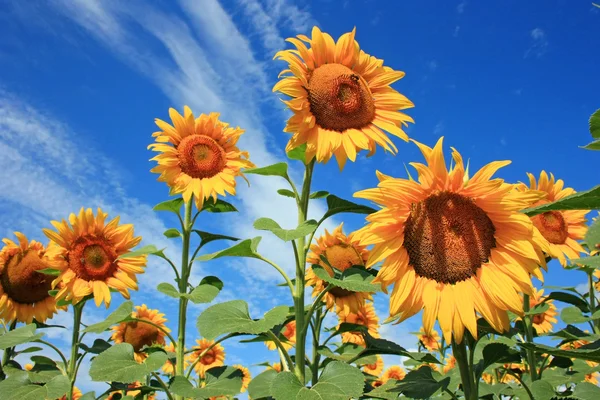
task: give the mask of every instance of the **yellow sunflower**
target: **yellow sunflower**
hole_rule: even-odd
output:
[[[330,234],[326,229],[324,235],[317,239],[316,244],[312,244],[307,259],[308,265],[318,265],[324,268],[330,276],[334,277],[334,272],[331,267],[343,271],[354,266],[364,266],[368,260],[369,252],[366,247],[358,244],[352,233],[347,236],[342,232],[343,223]],[[336,313],[345,315],[351,312],[357,312],[367,300],[372,300],[372,294],[364,292],[353,292],[335,286],[323,298],[327,308],[331,310],[335,306]],[[312,268],[308,268],[306,275],[306,286],[314,286],[312,294],[314,298],[323,291],[326,285],[324,281],[316,276]],[[325,257],[329,265],[322,260],[321,256]]]
[[[146,346],[150,346],[154,344],[165,345],[165,332],[150,324],[138,321],[131,321],[127,322],[123,322],[116,326],[111,327],[113,332],[111,338],[116,343],[128,343],[133,346],[135,353],[135,357],[138,362],[142,362],[147,357],[146,353],[141,352],[142,348]],[[136,306],[130,317],[150,322],[161,327],[165,331],[170,332],[170,329],[166,327],[165,323],[167,320],[162,313],[154,309],[148,309],[144,303],[142,306]]]
[[[567,262],[566,257],[570,259],[579,258],[579,254],[586,251],[577,241],[583,239],[588,228],[585,216],[589,211],[583,210],[566,210],[564,211],[549,211],[536,215],[531,218],[535,227],[536,240],[548,255],[559,260],[562,266],[566,266]],[[528,173],[530,183],[529,190],[543,191],[546,196],[531,205],[536,206],[556,201],[577,192],[571,188],[564,188],[563,179],[556,180],[553,174],[549,175],[543,170],[537,183],[535,176]],[[527,186],[523,184],[518,186],[520,190],[527,190]]]
[[[368,224],[354,234],[362,245],[373,245],[368,266],[384,260],[376,279],[385,291],[388,285],[394,285],[390,300],[390,315],[397,317],[399,322],[423,310],[423,325],[425,332],[430,332],[437,318],[446,341],[462,342],[465,326],[475,338],[477,334],[477,314],[481,314],[498,332],[507,331],[510,325],[507,310],[519,315],[523,313],[520,292],[531,294],[533,290],[530,274],[543,278],[538,266],[543,255],[533,241],[533,224],[527,216],[519,212],[544,194],[534,191],[522,193],[500,179],[490,179],[497,169],[509,164],[509,161],[494,162],[485,166],[470,178],[466,178],[462,156],[453,150],[454,167],[448,171],[444,158],[441,137],[434,148],[416,142],[428,164],[410,163],[419,173],[419,181],[394,178],[378,173],[380,182],[377,188],[360,191],[354,196],[371,200],[382,205],[382,209],[366,217]]]
[[[276,362],[278,363],[273,363],[273,364],[268,366],[267,369],[272,369],[276,371],[276,372],[280,372],[282,371],[282,367],[280,362]]]
[[[384,373],[381,378],[382,383],[384,383],[384,384],[391,379],[401,381],[406,375],[406,373],[404,369],[399,366],[390,366]]]
[[[200,378],[204,378],[206,371],[214,367],[224,366],[225,353],[224,348],[219,344],[215,344],[209,351],[205,353],[195,365],[194,369]],[[193,347],[193,352],[188,355],[188,362],[192,364],[210,347],[214,344],[214,340],[201,339],[196,341],[198,345]]]
[[[597,370],[593,372],[585,375],[585,381],[596,385],[600,384],[599,383],[600,374]],[[598,366],[598,363],[586,360],[586,362],[590,367],[594,367]]]
[[[444,361],[444,365],[442,369],[444,374],[446,374],[456,366],[456,360],[454,356],[453,355],[449,355],[445,357]]]
[[[556,306],[553,304],[553,300],[549,300],[545,303],[549,305],[549,309],[542,313],[534,315],[532,319],[533,326],[538,334],[548,333],[552,330],[553,324],[557,323],[557,319],[554,317],[558,314],[556,310]],[[539,304],[543,302],[547,298],[543,296],[544,290],[540,289],[541,290],[534,290],[534,292],[530,298],[530,309],[532,309]]]
[[[376,354],[376,359],[375,363],[371,364],[366,364],[362,365],[363,372],[367,373],[367,374],[375,376],[379,376],[382,372],[384,367],[384,362],[381,356],[377,355]]]
[[[77,387],[73,387],[73,393],[72,400],[79,400],[83,395],[81,391]],[[58,400],[67,400],[67,395],[65,394]]]
[[[395,155],[397,148],[384,132],[388,132],[406,141],[408,137],[401,127],[413,122],[412,118],[398,111],[413,107],[413,103],[389,85],[404,77],[404,73],[383,65],[383,61],[365,53],[355,40],[355,30],[341,36],[336,44],[330,35],[314,26],[311,38],[301,35],[287,39],[298,49],[280,51],[274,57],[288,63],[289,67],[279,75],[286,75],[274,86],[273,91],[278,91],[293,98],[284,102],[294,114],[288,121],[284,131],[293,134],[285,150],[289,151],[306,143],[306,161],[316,158],[318,162],[327,162],[334,154],[341,170],[348,159],[355,161],[357,152],[368,149],[372,155],[377,144]]]
[[[44,322],[57,312],[56,301],[48,292],[51,288],[52,277],[36,271],[50,268],[44,246],[35,240],[29,241],[21,232],[15,232],[18,243],[6,238],[2,240],[5,245],[0,252],[0,317],[7,323],[15,321],[29,324],[35,319],[39,322]]]
[[[241,365],[233,365],[234,368],[236,368],[241,371],[243,375],[241,393],[245,392],[246,391],[251,380],[251,375],[248,369],[248,368],[245,367]]]
[[[296,341],[296,321],[292,320],[285,325],[280,333],[283,337],[287,340],[282,342],[283,347],[287,350],[291,349],[295,345]],[[269,350],[276,350],[277,346],[275,342],[271,341],[264,341],[265,344]]]
[[[490,385],[495,383],[496,380],[493,374],[484,372],[483,374],[482,372],[481,378],[485,383],[490,384]]]
[[[169,112],[173,125],[159,119],[154,121],[161,130],[153,134],[157,141],[147,147],[152,150],[161,153],[151,159],[159,164],[150,171],[161,174],[157,180],[168,183],[171,195],[181,193],[186,202],[194,197],[198,210],[202,209],[204,201],[211,197],[216,201],[218,195],[226,196],[226,192],[235,196],[236,176],[243,176],[241,169],[255,167],[248,159],[249,153],[238,150],[237,141],[244,131],[238,127],[232,129],[228,124],[218,120],[219,113],[202,114],[196,119],[189,107],[185,106],[183,116],[171,107]]]
[[[173,375],[175,372],[176,365],[171,360],[167,360],[161,369],[162,369],[163,373],[167,374],[168,375]],[[164,347],[164,350],[168,352],[175,353],[176,351],[175,345],[173,343],[169,343],[168,345]],[[187,360],[185,358],[184,360],[184,369],[187,368],[188,364]]]
[[[426,349],[430,351],[436,351],[440,349],[440,337],[437,331],[434,328],[430,333],[426,333],[421,326],[420,331],[418,336],[419,340]]]
[[[47,237],[58,246],[48,246],[48,254],[52,253],[50,264],[51,268],[61,270],[60,274],[52,283],[53,288],[60,287],[55,299],[71,300],[74,305],[87,296],[93,294],[96,306],[100,306],[104,301],[108,309],[111,299],[110,288],[115,289],[129,300],[129,289],[138,290],[136,274],[144,273],[147,255],[117,258],[131,251],[131,249],[140,243],[142,237],[134,237],[134,229],[132,224],[119,225],[119,216],[105,224],[107,216],[99,207],[95,217],[92,210],[81,208],[78,216],[73,213],[69,216],[69,223],[64,220],[51,222],[58,232],[48,229],[43,230]]]
[[[339,315],[339,323],[351,323],[366,326],[370,335],[376,338],[380,337],[378,332],[379,326],[379,319],[372,303],[366,303],[355,313],[349,313],[346,315]],[[342,335],[342,343],[354,343],[363,346],[365,345],[364,336],[358,332],[344,332]]]

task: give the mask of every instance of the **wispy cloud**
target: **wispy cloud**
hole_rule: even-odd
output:
[[[458,14],[463,14],[467,5],[467,1],[466,0],[462,0],[457,6],[456,9]]]
[[[530,31],[531,44],[524,54],[524,59],[530,56],[534,56],[538,58],[542,56],[547,52],[549,44],[546,33],[543,29],[537,27]]]

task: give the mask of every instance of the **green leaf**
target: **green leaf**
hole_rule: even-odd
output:
[[[571,264],[576,264],[583,265],[600,268],[600,257],[596,256],[592,256],[590,257],[585,257],[571,260]]]
[[[186,299],[187,298],[195,304],[208,303],[212,302],[219,293],[223,287],[223,282],[218,278],[214,276],[208,276],[203,278],[199,285],[193,289],[191,293],[185,295]]]
[[[553,386],[549,382],[542,380],[537,380],[530,385],[530,389],[534,399],[551,399],[556,396],[556,393]]]
[[[502,343],[488,343],[483,349],[482,354],[482,358],[475,366],[475,372],[477,381],[480,378],[487,368],[496,363],[517,363],[521,361],[521,358],[519,352]]]
[[[108,329],[113,325],[117,324],[131,317],[131,314],[133,310],[133,304],[130,300],[123,303],[112,313],[103,321],[89,326],[85,328],[83,332],[88,333],[101,333]]]
[[[261,237],[256,237],[252,239],[247,239],[240,242],[229,248],[213,253],[200,256],[194,259],[193,261],[206,261],[219,258],[228,256],[239,257],[244,257],[255,258],[260,259],[261,257],[257,252],[257,247],[260,242]]]
[[[591,320],[600,318],[600,313],[596,313],[590,317],[584,316],[579,308],[575,307],[565,307],[561,312],[561,320],[568,324],[574,324],[587,322]]]
[[[111,347],[111,344],[106,341],[102,339],[95,339],[93,344],[92,347],[88,347],[88,346],[82,343],[79,344],[79,347],[83,349],[83,350],[93,354],[99,354]]]
[[[40,269],[35,271],[35,272],[40,273],[47,275],[56,276],[60,275],[61,271],[59,270],[54,269],[50,268],[46,268],[44,269]]]
[[[23,349],[21,349],[15,354],[21,354],[37,352],[43,350],[43,348],[41,347],[34,346]]]
[[[512,388],[506,384],[502,383],[498,383],[491,385],[484,382],[479,382],[479,394],[480,398],[484,397],[491,394],[497,396],[492,399],[501,398],[501,395],[510,395],[512,391]]]
[[[321,220],[324,220],[334,215],[341,213],[349,213],[366,214],[370,214],[376,211],[376,210],[370,207],[354,203],[340,198],[331,194],[327,196],[327,200],[328,210],[322,218]]]
[[[318,199],[326,197],[329,195],[329,192],[325,191],[317,191],[310,194],[309,198],[312,199]]]
[[[115,345],[101,353],[93,359],[89,372],[90,376],[93,381],[112,381],[124,383],[131,383],[144,380],[147,375],[159,368],[167,361],[167,355],[163,352],[155,352],[149,355],[147,359],[142,363],[138,363],[134,358],[134,351],[132,346],[127,343],[121,343]]]
[[[277,193],[285,197],[296,198],[296,195],[291,190],[285,189],[281,189],[277,190]]]
[[[4,350],[11,347],[22,344],[34,341],[41,338],[43,335],[43,333],[35,333],[36,328],[35,324],[29,324],[22,327],[17,328],[2,335],[0,335],[0,350]]]
[[[433,377],[431,368],[428,366],[424,366],[415,370],[408,372],[402,381],[397,382],[397,389],[407,397],[417,399],[425,399],[429,398],[440,389],[443,390],[448,387],[450,380],[448,377],[438,381]]]
[[[172,284],[165,282],[161,282],[163,283],[158,284],[157,289],[160,292],[170,297],[174,298],[178,298],[183,297],[180,295],[182,295],[177,288],[175,288]]]
[[[588,382],[577,383],[577,385],[572,395],[578,399],[585,400],[596,400],[600,398],[600,388],[597,386]]]
[[[229,203],[220,199],[215,200],[217,201],[209,200],[205,201],[203,205],[202,210],[203,211],[214,213],[234,212],[238,211],[236,207]]]
[[[61,374],[51,379],[44,385],[36,385],[31,383],[27,378],[27,374],[20,374],[22,375],[12,376],[5,380],[0,382],[0,399],[5,400],[33,400],[56,399],[62,397],[69,390],[70,384],[69,379]]]
[[[298,160],[305,164],[306,164],[306,150],[307,144],[303,144],[299,146],[294,148],[288,152],[287,151],[287,156],[289,159]]]
[[[531,349],[538,353],[544,353],[556,356],[587,360],[596,362],[600,362],[600,340],[594,342],[576,349],[572,349],[566,350],[541,344],[528,343],[524,342],[518,345],[526,349]]]
[[[269,311],[265,314],[263,319],[254,320],[249,316],[248,305],[244,300],[233,300],[208,307],[198,318],[197,323],[198,330],[204,338],[211,340],[223,334],[233,333],[256,334],[263,333],[284,322],[288,315],[289,308],[286,306],[279,306]]]
[[[329,348],[322,346],[318,349],[318,353],[326,357],[334,360],[341,361],[348,363],[353,359],[356,359],[357,364],[367,363],[371,363],[375,361],[375,356],[369,356],[357,358],[362,352],[364,348],[358,345],[351,343],[345,343],[332,352]]]
[[[395,355],[404,356],[425,363],[432,363],[441,364],[432,354],[426,353],[409,352],[405,349],[397,344],[385,339],[375,338],[368,333],[364,335],[365,337],[366,347],[361,355],[364,356],[378,354]]]
[[[545,303],[541,303],[539,304],[538,304],[533,308],[529,310],[530,311],[523,313],[526,315],[534,315],[541,314],[548,310],[550,308],[549,304]]]
[[[549,211],[558,210],[585,210],[600,209],[600,186],[597,186],[587,191],[578,192],[563,198],[557,201],[526,209],[521,211],[531,217],[532,216]]]
[[[249,396],[253,399],[259,400],[257,399],[267,398],[271,396],[271,386],[273,381],[277,375],[277,371],[271,369],[267,369],[267,370],[253,378],[249,384],[248,391]]]
[[[573,362],[570,358],[557,356],[553,356],[551,361],[548,365],[548,368],[558,367],[559,368],[568,368],[572,366],[573,366]]]
[[[596,140],[584,146],[581,146],[581,148],[589,150],[600,150],[600,140]]]
[[[245,169],[243,173],[250,174],[254,174],[266,176],[279,176],[289,180],[288,173],[288,167],[287,163],[283,162],[282,163],[278,163],[268,166],[255,168]]]
[[[174,238],[181,237],[181,234],[178,229],[174,228],[169,228],[163,233],[165,237],[170,238]]]
[[[591,116],[589,122],[589,126],[590,132],[593,138],[598,139],[600,139],[600,109],[594,112]]]
[[[296,229],[290,230],[283,229],[277,222],[269,218],[260,218],[254,222],[254,228],[258,230],[264,230],[269,231],[285,242],[297,239],[305,236],[313,232],[317,229],[317,222],[314,220],[308,220],[299,225]]]
[[[127,253],[121,255],[116,258],[119,259],[134,257],[144,255],[154,255],[158,256],[162,258],[166,258],[163,252],[164,249],[157,249],[156,246],[152,245],[148,245],[142,247],[137,250]]]
[[[399,392],[396,388],[397,384],[397,380],[390,379],[384,384],[380,386],[375,388],[371,391],[366,394],[367,398],[373,398],[389,400],[396,400],[399,396]]]
[[[228,240],[237,241],[241,240],[239,238],[223,235],[210,233],[208,232],[197,230],[192,230],[197,234],[198,234],[201,240],[201,247],[213,241],[220,240]]]
[[[243,374],[239,369],[232,367],[224,366],[209,369],[206,373],[205,381],[206,385],[202,388],[196,388],[185,378],[181,376],[174,377],[169,388],[170,392],[176,395],[186,398],[198,398],[205,399],[222,395],[229,396],[233,396],[241,391]]]
[[[577,295],[563,292],[551,292],[547,297],[545,301],[552,300],[550,299],[556,300],[573,305],[577,307],[584,312],[589,312],[589,307],[586,301]]]
[[[381,285],[372,283],[375,277],[363,268],[352,267],[342,272],[339,278],[330,277],[327,271],[321,266],[317,265],[313,265],[312,268],[316,276],[326,282],[334,286],[353,292],[365,292],[374,293],[381,290]]]
[[[59,399],[69,391],[70,387],[70,383],[69,379],[65,376],[61,374],[53,378],[48,382],[47,382],[45,386],[46,392],[46,398],[53,399]]]
[[[552,336],[566,339],[571,340],[578,340],[584,338],[588,341],[594,341],[600,339],[600,336],[587,333],[572,325],[567,325],[565,328],[557,332],[551,334]]]
[[[163,211],[172,212],[176,214],[179,214],[181,207],[184,203],[184,202],[183,198],[179,197],[174,199],[165,201],[160,203],[153,207],[154,212],[155,211]]]
[[[82,395],[79,400],[94,400],[96,399],[96,395],[94,391],[90,392],[88,392]]]
[[[589,227],[585,235],[584,240],[587,245],[589,249],[600,249],[600,247],[595,247],[600,245],[600,217]]]
[[[273,397],[278,400],[347,400],[351,398],[359,398],[362,394],[365,378],[359,369],[339,361],[334,361],[326,365],[320,378],[318,383],[310,389],[301,384],[296,376],[291,372],[282,372],[278,374],[273,381],[271,391]]]

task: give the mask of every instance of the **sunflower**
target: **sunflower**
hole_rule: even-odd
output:
[[[149,144],[148,149],[161,153],[151,159],[159,164],[150,171],[160,174],[158,180],[164,182],[169,186],[171,195],[181,193],[186,203],[194,196],[197,208],[201,211],[204,201],[211,197],[216,201],[218,195],[226,196],[226,192],[235,196],[236,176],[243,176],[241,169],[255,167],[248,159],[249,153],[238,150],[237,141],[244,131],[238,127],[232,128],[226,123],[218,120],[219,113],[202,114],[196,119],[189,107],[185,106],[183,116],[171,107],[169,112],[173,125],[159,119],[154,121],[161,130],[152,134],[157,143]]]
[[[507,331],[510,326],[507,310],[519,315],[523,313],[520,292],[531,294],[533,290],[530,274],[542,278],[538,265],[544,254],[534,246],[532,221],[520,211],[542,196],[540,192],[519,192],[501,179],[490,179],[496,170],[506,165],[510,161],[494,162],[485,166],[470,178],[466,178],[462,156],[453,150],[454,167],[447,171],[440,138],[434,149],[416,142],[428,164],[412,163],[419,174],[419,182],[395,178],[378,173],[380,182],[377,188],[360,191],[354,196],[371,200],[382,205],[382,209],[366,217],[368,224],[355,233],[361,245],[373,245],[368,266],[384,260],[375,282],[381,282],[383,291],[390,285],[394,285],[390,300],[390,315],[398,318],[398,323],[423,309],[423,326],[425,332],[430,332],[437,318],[446,341],[462,342],[465,327],[477,338],[477,313],[484,317],[498,332]]]
[[[77,387],[73,387],[73,391],[72,400],[79,400],[83,395],[81,391]],[[67,400],[67,395],[65,394],[58,400]]]
[[[243,375],[242,380],[242,384],[241,393],[245,392],[246,391],[251,380],[251,375],[248,369],[249,368],[244,367],[241,365],[233,365],[234,368],[236,368],[241,371]]]
[[[170,333],[170,329],[166,327],[165,322],[167,321],[163,314],[154,309],[148,309],[144,303],[142,306],[136,306],[130,317],[151,322],[152,324],[139,321],[135,321],[123,322],[116,326],[111,327],[113,332],[111,338],[116,343],[128,343],[132,345],[135,353],[135,357],[138,362],[142,362],[148,355],[141,351],[145,346],[150,346],[154,344],[165,346],[165,331]],[[162,329],[158,329],[155,325],[159,325]]]
[[[373,154],[377,144],[395,155],[397,148],[383,131],[388,132],[406,141],[408,137],[400,126],[413,122],[412,118],[397,111],[413,107],[413,103],[389,86],[406,74],[383,65],[383,61],[365,53],[355,40],[355,30],[341,36],[336,43],[329,34],[321,32],[318,27],[313,27],[312,38],[301,35],[287,39],[298,49],[280,51],[274,57],[288,63],[289,67],[279,75],[286,75],[274,86],[273,91],[278,91],[293,98],[284,102],[294,114],[288,121],[284,131],[293,134],[286,147],[287,152],[306,143],[306,162],[316,157],[318,162],[327,162],[334,154],[341,170],[348,159],[355,161],[357,151],[368,150]]]
[[[110,392],[108,396],[105,400],[113,400],[117,394],[122,396],[120,397],[129,396],[134,398],[141,393],[141,390],[137,389],[143,386],[140,381],[127,385],[127,389],[123,390],[114,391]],[[155,400],[156,398],[155,393],[147,394],[147,400]]]
[[[355,313],[350,313],[346,315],[339,315],[339,323],[349,323],[361,325],[367,327],[369,333],[372,337],[379,338],[378,328],[379,330],[379,319],[372,303],[366,303]],[[363,335],[359,332],[342,332],[342,343],[354,343],[365,347],[365,341]]]
[[[138,290],[136,274],[144,273],[147,256],[121,257],[141,242],[141,237],[134,237],[134,229],[132,224],[119,225],[119,216],[105,224],[107,216],[99,207],[95,218],[91,208],[81,208],[79,215],[70,214],[68,223],[64,220],[51,222],[58,232],[48,229],[43,230],[47,237],[58,246],[48,247],[48,254],[52,253],[51,268],[60,270],[60,274],[52,283],[53,288],[60,287],[55,299],[71,300],[74,305],[87,296],[93,294],[96,306],[100,306],[103,301],[108,309],[111,299],[110,288],[115,289],[129,300],[129,289]]]
[[[384,383],[384,384],[391,379],[401,381],[406,375],[406,373],[404,369],[398,366],[390,366],[384,373],[381,378],[382,383]]]
[[[482,372],[481,378],[484,382],[490,385],[495,383],[496,380],[493,374],[484,372],[483,374]]]
[[[21,232],[15,232],[18,243],[6,238],[2,240],[5,245],[0,252],[0,317],[7,323],[14,321],[23,322],[29,324],[35,319],[39,322],[43,322],[50,318],[57,312],[56,301],[48,292],[51,288],[52,281],[51,276],[36,272],[50,267],[44,246],[35,240],[29,241]]]
[[[426,333],[421,326],[420,331],[418,336],[419,340],[426,349],[430,351],[436,351],[440,349],[440,337],[437,331],[434,328],[430,333]]]
[[[366,364],[362,365],[363,372],[367,373],[367,374],[375,376],[379,376],[382,373],[384,365],[384,362],[381,356],[377,355],[376,354],[376,359],[375,363],[371,364]]]
[[[161,368],[163,372],[164,373],[168,375],[174,375],[176,366],[174,362],[168,359],[165,363]],[[175,353],[176,349],[174,344],[173,343],[169,343],[168,345],[164,347],[165,352]],[[187,360],[184,359],[184,369],[187,368],[188,364]]]
[[[292,320],[285,325],[280,333],[286,340],[282,342],[283,347],[287,350],[291,349],[295,345],[296,341],[296,321]],[[269,350],[273,350],[277,349],[276,343],[272,341],[265,341],[265,344]]]
[[[588,229],[585,216],[590,211],[582,210],[567,210],[565,211],[549,211],[536,215],[531,218],[535,227],[536,240],[548,255],[559,260],[562,266],[566,266],[567,262],[566,257],[572,259],[579,258],[579,253],[584,253],[585,249],[576,241],[583,239]],[[521,190],[534,190],[544,192],[545,197],[533,203],[532,207],[560,200],[577,192],[571,188],[564,188],[563,179],[556,180],[553,174],[548,175],[545,171],[542,171],[538,182],[532,174],[528,173],[530,184],[529,188],[524,184],[517,186]]]
[[[196,341],[198,345],[193,347],[193,352],[188,355],[188,362],[191,364],[195,363],[194,369],[200,378],[204,378],[206,371],[214,367],[224,366],[225,353],[224,348],[219,344],[214,345],[214,340],[201,339]],[[211,350],[206,351],[209,347]],[[206,353],[203,356],[202,353]],[[198,359],[202,355],[199,361]]]
[[[318,265],[325,269],[330,276],[335,276],[332,267],[340,271],[344,271],[354,266],[364,266],[368,260],[369,252],[366,247],[358,244],[352,233],[347,236],[342,232],[342,223],[330,234],[326,229],[324,235],[317,239],[316,244],[311,245],[310,252],[307,257],[307,263],[311,265]],[[323,299],[328,310],[335,307],[337,313],[346,315],[350,312],[357,312],[366,300],[372,300],[372,294],[365,292],[353,292],[338,287],[334,287],[326,293]],[[309,268],[306,273],[306,286],[314,286],[312,294],[314,298],[323,291],[326,285],[324,281],[316,276],[312,268]],[[327,264],[320,258],[326,258]]]
[[[446,374],[456,366],[456,360],[454,356],[453,355],[449,355],[445,357],[444,361],[444,365],[442,369],[444,374]]]
[[[273,363],[273,364],[268,366],[268,369],[272,369],[276,371],[276,372],[280,372],[282,371],[282,367],[280,362],[276,362],[278,363]]]
[[[600,373],[596,371],[590,373],[585,375],[585,381],[595,385],[599,384]],[[590,367],[594,367],[598,366],[598,363],[586,360],[586,362]]]
[[[549,300],[545,301],[547,297],[543,297],[544,289],[539,290],[535,290],[530,298],[530,309],[532,309],[539,304],[544,302],[549,305],[549,309],[539,314],[535,314],[532,318],[533,326],[538,334],[549,333],[552,329],[552,325],[558,322],[555,316],[557,315],[556,306],[553,304],[553,300]]]

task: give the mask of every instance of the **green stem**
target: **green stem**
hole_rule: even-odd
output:
[[[593,277],[592,273],[588,273],[589,293],[589,297],[590,309],[592,315],[596,310],[595,286],[594,284]],[[600,320],[599,322],[597,318],[593,320],[593,325],[594,331],[596,334],[600,334]]]
[[[73,330],[72,334],[71,349],[71,355],[69,362],[67,373],[70,380],[70,388],[67,394],[67,400],[73,400],[73,391],[75,384],[77,376],[77,360],[79,345],[79,337],[81,324],[81,320],[85,304],[85,300],[73,305],[74,317]]]
[[[156,372],[151,372],[152,376],[157,380],[165,392],[167,397],[169,400],[173,400],[173,398],[166,384]]]
[[[315,319],[315,323],[313,331],[313,347],[312,370],[312,378],[311,382],[312,386],[316,385],[318,381],[318,376],[320,360],[320,355],[318,352],[319,343],[320,339],[321,327],[323,319],[322,307],[317,308]]]
[[[189,275],[189,252],[192,227],[191,222],[192,206],[192,202],[188,200],[185,204],[184,218],[182,224],[182,236],[183,242],[182,246],[181,269],[181,278],[179,281],[179,291],[186,294]],[[188,298],[180,297],[179,302],[178,329],[178,338],[176,348],[176,363],[175,376],[183,376],[185,372],[184,363],[185,344],[186,322],[186,315]],[[175,396],[179,399],[182,396]]]
[[[2,359],[0,363],[0,381],[4,380],[6,377],[6,375],[3,369],[3,368],[7,363],[9,361],[12,354],[14,350],[14,347],[11,347],[6,349],[5,348]],[[8,331],[11,331],[15,329],[17,322],[15,319],[14,321],[12,321],[9,328],[8,327]]]
[[[292,368],[294,364],[293,363],[291,358],[289,354],[286,350],[279,338],[271,331],[267,331],[267,334],[276,345],[278,349],[280,356],[280,358],[282,354],[285,361],[285,362],[290,369]],[[282,364],[282,368],[285,372],[285,369],[283,363]]]
[[[64,366],[65,370],[68,366],[69,365],[63,353],[57,347],[50,343],[40,339],[36,340],[35,341],[35,342],[46,345],[47,346],[54,350],[59,356],[63,362],[64,364]]]
[[[305,342],[307,330],[305,328],[306,323],[304,310],[305,306],[305,301],[304,297],[305,289],[305,269],[307,249],[311,243],[306,244],[306,237],[302,236],[296,242],[298,252],[296,270],[296,284],[294,300],[295,306],[296,332],[296,358],[295,373],[303,386],[305,383]],[[315,158],[306,167],[301,195],[298,210],[298,226],[307,221],[307,216],[312,176],[315,163]]]
[[[528,294],[524,294],[523,305],[524,312],[525,314],[523,320],[525,327],[525,338],[527,343],[533,343],[533,329],[531,316],[526,314],[530,311],[530,298]],[[527,349],[527,362],[529,366],[529,371],[531,376],[531,380],[535,381],[538,379],[536,358],[535,353],[533,349]]]
[[[331,285],[327,285],[322,291],[315,299],[305,317],[308,322],[312,317],[315,311],[315,310],[320,311],[322,306],[322,305],[321,301],[326,294],[335,287]],[[306,335],[308,329],[308,325],[307,323],[304,327],[304,335]]]
[[[476,400],[477,398],[476,390],[474,390],[474,381],[473,376],[470,371],[466,346],[466,342],[463,337],[463,341],[457,344],[453,338],[452,343],[453,354],[458,364],[462,383],[463,391],[465,395],[465,399],[470,400]]]

